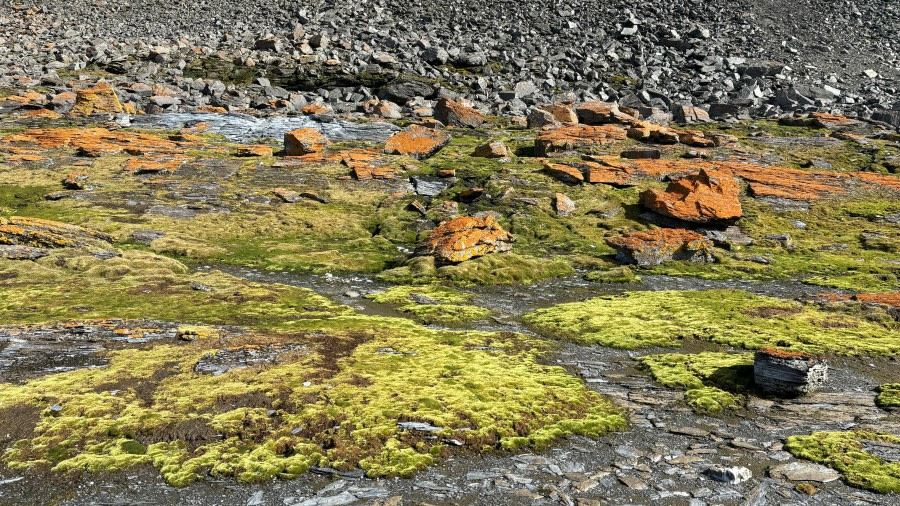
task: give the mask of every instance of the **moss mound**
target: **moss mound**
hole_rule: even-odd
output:
[[[679,346],[684,339],[701,339],[748,349],[772,347],[815,353],[894,355],[900,352],[900,330],[891,318],[879,319],[850,312],[757,295],[738,290],[631,292],[623,295],[607,296],[540,309],[525,315],[524,320],[535,330],[555,338],[584,343],[631,349],[654,346]]]
[[[792,436],[787,439],[785,447],[795,456],[826,465],[842,473],[845,481],[851,485],[881,493],[900,493],[900,462],[889,462],[872,452],[878,444],[900,445],[900,436],[864,431],[849,431],[847,432],[819,432],[803,436]]]
[[[741,399],[739,394],[748,390],[753,382],[753,355],[748,353],[735,354],[728,353],[704,352],[695,354],[662,354],[639,357],[637,361],[648,371],[653,379],[668,387],[685,391],[685,400],[695,412],[702,414],[714,414],[736,407]]]
[[[885,384],[880,386],[878,390],[879,394],[876,398],[876,402],[880,407],[887,408],[893,408],[900,407],[900,383],[895,383],[891,384]]]
[[[459,327],[487,317],[491,314],[490,310],[470,304],[472,295],[451,288],[434,285],[423,285],[419,286],[397,286],[380,293],[366,296],[376,302],[394,305],[398,311],[412,315],[417,321],[427,324],[433,324],[451,327]]]

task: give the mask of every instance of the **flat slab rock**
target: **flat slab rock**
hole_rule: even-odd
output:
[[[797,461],[778,465],[770,469],[769,473],[771,477],[778,479],[785,479],[791,481],[810,481],[826,483],[840,479],[840,473],[828,467],[816,463],[801,461]]]

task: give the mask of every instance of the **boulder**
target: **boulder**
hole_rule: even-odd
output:
[[[713,245],[710,240],[695,232],[689,230],[664,228],[642,232],[631,232],[615,237],[607,239],[607,243],[617,249],[616,258],[621,262],[646,266],[651,266],[674,260],[684,260],[698,262],[713,262],[714,258],[711,251]]]
[[[620,110],[618,105],[614,102],[591,101],[582,103],[576,106],[575,110],[578,120],[582,123],[588,125],[599,125],[612,123],[623,124],[630,124],[638,120],[636,117],[625,113]]]
[[[575,202],[565,194],[556,192],[554,198],[554,208],[558,216],[567,216],[574,212],[576,208]]]
[[[823,358],[811,354],[768,348],[757,350],[754,360],[754,377],[756,385],[763,390],[776,395],[790,397],[806,394],[820,387],[827,379],[828,366]]]
[[[431,232],[426,240],[417,250],[418,255],[430,255],[435,257],[437,263],[457,263],[488,254],[505,252],[511,249],[514,237],[503,229],[492,216],[488,215],[483,218],[471,217],[459,217],[443,222]]]
[[[476,147],[472,154],[473,157],[496,158],[507,158],[509,155],[508,149],[502,141],[492,141],[490,142]]]
[[[577,124],[579,121],[575,112],[571,105],[563,104],[543,104],[535,109],[546,113],[552,118],[553,122],[561,124]],[[530,123],[529,126],[533,126]]]
[[[74,105],[69,114],[73,116],[88,116],[96,114],[117,114],[124,113],[124,109],[114,89],[104,82],[99,82],[96,87],[77,91]]]
[[[680,137],[677,131],[664,125],[660,125],[646,121],[634,121],[631,125],[627,132],[627,137],[642,142],[647,142],[661,144],[676,144],[680,142]]]
[[[541,133],[535,140],[535,155],[540,156],[546,156],[607,144],[611,142],[625,139],[625,130],[619,126],[613,125],[590,126],[586,125],[572,125],[552,129]]]
[[[314,128],[303,128],[284,133],[285,156],[301,156],[311,154],[323,153],[328,144],[328,140],[320,131]]]
[[[384,149],[384,153],[398,155],[407,155],[417,159],[425,159],[432,156],[450,142],[450,135],[442,130],[425,127],[418,125],[411,126],[395,134],[387,140]]]
[[[446,97],[439,99],[434,109],[434,118],[447,126],[474,128],[478,127],[485,122],[485,117],[475,109],[449,99]]]
[[[665,191],[657,189],[647,190],[641,194],[642,204],[649,209],[663,215],[695,223],[725,222],[735,220],[742,216],[742,210],[739,198],[739,187],[730,171],[723,170],[701,169],[698,173],[680,177],[671,182]]]
[[[698,107],[683,105],[673,107],[672,113],[673,115],[673,120],[677,123],[684,123],[707,122],[711,121],[709,114],[704,110]]]

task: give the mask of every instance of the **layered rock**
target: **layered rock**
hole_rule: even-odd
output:
[[[491,141],[491,142],[481,145],[475,148],[472,154],[473,157],[494,158],[507,158],[509,154],[507,147],[502,141]]]
[[[711,252],[713,244],[710,240],[695,232],[681,229],[658,229],[649,231],[627,233],[620,236],[607,239],[607,243],[617,249],[616,258],[621,262],[646,266],[651,266],[674,260],[683,260],[697,262],[713,262],[714,258]]]
[[[96,87],[77,91],[74,105],[70,111],[70,115],[75,116],[87,116],[97,114],[115,114],[124,113],[125,111],[114,89],[104,82],[99,82]]]
[[[695,223],[723,222],[738,219],[743,215],[739,197],[739,188],[730,171],[720,170],[702,169],[697,173],[681,177],[670,183],[665,191],[655,189],[647,190],[641,194],[642,204],[649,209],[663,215]]]
[[[590,101],[582,103],[576,106],[575,111],[580,122],[587,125],[599,125],[612,123],[621,124],[631,124],[637,121],[637,118],[621,111],[615,102]]]
[[[450,142],[450,135],[442,130],[417,125],[413,125],[389,137],[383,151],[388,154],[410,156],[417,159],[425,159],[432,156]]]
[[[434,109],[434,118],[447,126],[474,128],[478,127],[485,122],[485,117],[475,109],[454,101],[447,98],[441,98],[437,103]]]
[[[756,385],[766,392],[782,396],[795,396],[808,393],[823,385],[827,378],[828,364],[820,357],[805,353],[800,353],[768,348],[764,348],[755,353],[754,364],[754,377]]]
[[[505,252],[511,249],[514,237],[500,227],[499,223],[490,215],[483,218],[471,217],[459,217],[443,222],[431,232],[426,240],[417,250],[418,255],[433,255],[438,263],[457,263],[488,254]]]
[[[89,229],[54,221],[27,217],[14,216],[9,218],[0,218],[0,258],[15,259],[35,259],[47,255],[49,249],[68,248],[103,244],[108,247],[112,239],[105,234]]]
[[[588,148],[620,140],[624,140],[626,132],[622,127],[615,125],[590,126],[586,125],[575,125],[556,128],[542,132],[535,140],[535,155],[540,156],[545,156]]]
[[[328,145],[328,140],[318,129],[312,128],[302,128],[284,133],[284,148],[286,156],[300,156],[323,153]]]

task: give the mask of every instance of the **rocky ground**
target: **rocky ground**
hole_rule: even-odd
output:
[[[900,504],[900,140],[897,97],[896,7],[894,3],[679,2],[635,10],[616,2],[535,4],[334,4],[301,7],[266,3],[97,3],[4,4],[0,114],[0,465],[0,504],[394,505],[405,504]]]

